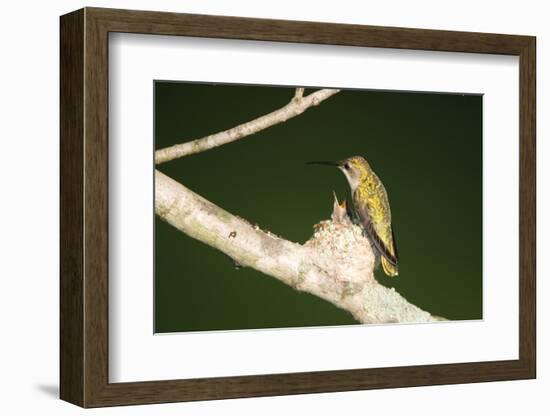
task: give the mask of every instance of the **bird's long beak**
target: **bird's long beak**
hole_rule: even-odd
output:
[[[340,162],[330,161],[309,161],[311,162],[307,162],[307,164],[323,165],[327,165],[331,166],[340,167],[341,163]]]

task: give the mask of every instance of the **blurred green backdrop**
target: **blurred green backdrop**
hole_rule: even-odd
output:
[[[163,164],[160,170],[221,207],[285,238],[303,243],[311,236],[313,224],[329,217],[332,209],[332,190],[349,199],[348,185],[342,173],[334,169],[305,165],[308,160],[337,160],[353,155],[365,156],[388,190],[400,261],[398,278],[390,279],[379,269],[376,277],[385,286],[392,286],[408,300],[433,314],[455,320],[478,319],[482,318],[482,96],[474,95],[345,90],[293,119],[231,144]],[[348,313],[312,295],[300,293],[270,277],[251,269],[236,270],[226,255],[190,238],[156,217],[155,234],[155,332],[164,332],[337,325],[357,323]],[[265,86],[223,85],[157,81],[155,85],[155,145],[157,149],[224,130],[270,112],[288,103],[294,93],[294,88]]]

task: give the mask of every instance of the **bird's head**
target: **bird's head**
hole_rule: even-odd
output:
[[[345,175],[353,192],[361,182],[371,174],[371,168],[367,161],[362,156],[354,156],[338,161],[320,161],[308,162],[308,164],[317,164],[333,166],[339,168]]]

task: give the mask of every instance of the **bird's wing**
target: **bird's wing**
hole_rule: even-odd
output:
[[[392,265],[397,266],[398,258],[393,229],[390,221],[373,221],[369,211],[376,211],[377,207],[370,207],[370,210],[368,204],[356,204],[355,208],[361,224],[367,233],[370,239],[380,254],[386,258]]]

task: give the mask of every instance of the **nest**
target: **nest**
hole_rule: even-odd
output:
[[[350,218],[347,211],[345,201],[341,205],[334,195],[334,205],[331,219],[322,221],[314,226],[314,234],[304,245],[315,251],[316,263],[330,274],[345,283],[362,284],[374,280],[373,270],[376,264],[376,258],[369,241],[364,235],[363,229],[358,225],[354,224]]]

